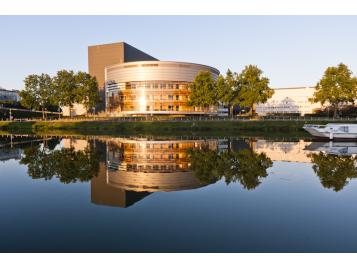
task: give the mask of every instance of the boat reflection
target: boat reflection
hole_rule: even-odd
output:
[[[331,141],[329,142],[313,142],[308,146],[305,149],[310,152],[309,156],[313,165],[312,167],[316,175],[319,177],[320,181],[324,188],[332,189],[337,192],[343,189],[348,183],[350,181],[357,178],[357,167],[356,169],[357,160],[356,156],[357,152],[357,142],[335,142]]]
[[[357,153],[357,142],[335,142],[332,141],[328,142],[312,142],[304,149],[310,152],[324,152],[328,154],[331,154],[341,156],[347,156],[356,155]]]

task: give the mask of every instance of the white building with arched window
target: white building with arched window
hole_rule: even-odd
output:
[[[315,89],[314,87],[293,87],[291,88],[278,88],[274,89],[274,95],[266,103],[262,104],[257,104],[256,108],[256,112],[260,115],[277,114],[281,114],[288,113],[286,114],[298,113],[302,115],[314,113],[314,112],[322,107],[320,103],[312,103],[308,100],[313,97]]]

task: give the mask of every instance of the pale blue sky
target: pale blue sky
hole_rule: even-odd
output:
[[[235,71],[241,71],[246,64],[257,64],[270,79],[272,87],[309,86],[317,82],[326,67],[344,62],[357,74],[357,16],[350,17],[332,16],[325,17],[317,16],[186,16],[0,16],[0,86],[19,89],[23,88],[23,80],[26,75],[33,73],[48,73],[53,74],[59,69],[87,70],[87,45],[124,41],[162,60],[186,61],[211,65],[224,72],[229,68]]]

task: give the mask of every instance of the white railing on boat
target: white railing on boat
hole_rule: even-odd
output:
[[[306,124],[302,127],[306,128],[304,127],[315,128],[324,128],[327,126],[325,125],[320,125],[310,124]]]

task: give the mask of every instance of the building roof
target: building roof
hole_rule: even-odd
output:
[[[313,86],[301,86],[299,87],[289,87],[275,88],[272,89],[276,90],[283,90],[296,89],[300,89],[304,88],[302,89],[311,88],[316,88]]]
[[[157,65],[161,64],[166,65],[171,65],[169,64],[180,66],[178,65],[183,65],[181,66],[185,67],[192,65],[197,66],[202,66],[203,68],[211,70],[212,72],[217,74],[218,76],[220,73],[220,71],[214,67],[202,64],[188,62],[174,61],[135,61],[133,62],[129,62],[111,65],[106,67],[106,69],[109,69],[117,67],[121,67],[121,66],[125,68],[126,67],[133,65],[133,67],[136,67],[136,64],[139,68],[139,65],[144,65],[148,67],[152,66],[153,65]]]

